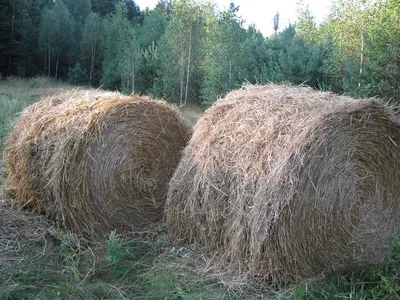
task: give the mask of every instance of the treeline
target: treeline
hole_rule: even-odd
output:
[[[131,93],[151,94],[179,104],[210,104],[228,91],[240,87],[244,83],[289,82],[296,84],[306,84],[318,89],[329,90],[358,97],[377,96],[400,103],[400,0],[335,0],[329,15],[318,27],[307,6],[300,1],[298,7],[298,22],[283,29],[279,29],[279,15],[274,18],[275,34],[266,38],[253,26],[246,28],[238,7],[233,4],[225,11],[218,11],[213,4],[191,0],[161,0],[153,10],[141,10],[132,0],[9,0],[0,5],[0,72],[3,77],[11,76],[28,77],[43,75],[58,79],[67,79],[76,84],[83,84]]]

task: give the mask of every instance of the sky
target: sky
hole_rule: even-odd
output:
[[[279,12],[280,18],[280,29],[285,28],[290,23],[294,23],[296,19],[297,0],[235,0],[234,2],[236,6],[240,6],[238,15],[243,17],[246,21],[246,25],[255,24],[258,29],[262,32],[264,36],[270,36],[273,32],[273,18],[277,11]],[[321,22],[326,14],[327,14],[330,6],[331,0],[304,0],[304,3],[308,3],[311,11],[316,18],[316,22]],[[135,0],[135,3],[143,10],[148,6],[151,10],[157,4],[158,0]],[[226,9],[232,0],[213,0],[219,7],[222,10]]]

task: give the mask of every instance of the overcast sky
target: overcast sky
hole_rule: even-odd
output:
[[[277,11],[280,13],[280,30],[287,26],[289,22],[294,23],[296,20],[296,4],[297,0],[263,0],[259,1],[255,0],[234,0],[235,5],[240,6],[239,13],[246,21],[247,24],[255,24],[258,29],[262,32],[264,36],[270,36],[273,32],[273,18]],[[304,0],[304,2],[309,4],[310,9],[316,18],[319,23],[328,12],[330,6],[331,0]],[[148,6],[151,10],[159,0],[134,0],[139,5],[141,10],[144,10]],[[219,6],[221,10],[228,7],[231,0],[212,0]]]

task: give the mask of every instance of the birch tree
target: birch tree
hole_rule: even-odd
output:
[[[74,22],[70,14],[67,9],[60,0],[57,0],[53,8],[44,10],[41,17],[39,33],[39,47],[47,58],[47,73],[48,77],[51,77],[52,72],[52,58],[55,65],[54,77],[58,80],[59,74],[60,60],[63,60],[66,65],[67,63],[67,59],[68,51],[73,43],[72,43],[74,27]]]
[[[103,64],[103,72],[101,82],[105,88],[115,90],[121,90],[126,93],[130,93],[134,92],[137,49],[138,45],[135,40],[134,29],[127,17],[127,8],[120,4],[117,4],[114,13],[109,16],[105,21],[104,25],[105,31],[103,46],[104,51]]]
[[[96,13],[91,12],[88,16],[85,22],[82,34],[81,49],[81,54],[84,59],[88,62],[89,66],[89,84],[93,85],[96,74],[96,70],[95,70],[97,62],[101,60],[101,55],[100,57],[101,50],[100,46],[102,42],[103,35],[102,34],[103,30],[103,25],[101,17]]]
[[[177,47],[181,51],[176,51],[179,55],[178,64],[180,68],[179,74],[180,82],[179,104],[182,106],[187,104],[189,95],[190,86],[193,75],[193,60],[196,64],[199,56],[202,32],[202,5],[192,0],[177,0],[173,2],[173,10],[170,25],[167,29],[167,38],[170,45],[177,50]],[[195,95],[197,91],[192,91]]]

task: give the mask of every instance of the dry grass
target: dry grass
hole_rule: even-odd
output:
[[[53,229],[53,225],[51,221],[46,220],[43,216],[39,216],[28,212],[23,211],[14,207],[11,200],[3,195],[0,190],[0,256],[1,258],[0,263],[2,271],[15,268],[24,258],[22,254],[26,249],[39,247],[41,252],[44,254],[50,252],[54,245],[49,240],[50,233]]]
[[[10,99],[15,97],[18,101],[28,103],[32,103],[42,97],[54,95],[54,94],[73,89],[77,88],[62,81],[58,81],[52,80],[46,77],[40,77],[28,79],[30,80],[12,77],[9,77],[4,80],[0,81],[0,95],[7,95]]]
[[[10,137],[4,155],[7,191],[20,205],[44,212],[75,232],[90,237],[102,236],[115,229],[122,231],[140,230],[161,220],[166,196],[167,184],[180,158],[180,152],[189,138],[190,130],[183,122],[177,109],[165,102],[144,97],[132,96],[128,97],[112,92],[75,90],[47,98],[30,106],[23,112]]]
[[[215,103],[199,121],[170,184],[166,210],[170,239],[177,241],[195,242],[205,248],[209,255],[208,271],[234,282],[268,280],[279,285],[322,276],[334,272],[347,272],[361,266],[378,263],[385,257],[391,239],[400,225],[400,124],[389,107],[374,99],[358,100],[314,91],[309,88],[271,85],[249,86],[229,94]]]
[[[201,107],[197,106],[185,106],[180,109],[185,120],[191,127],[195,126],[198,121],[204,113],[204,111]]]

